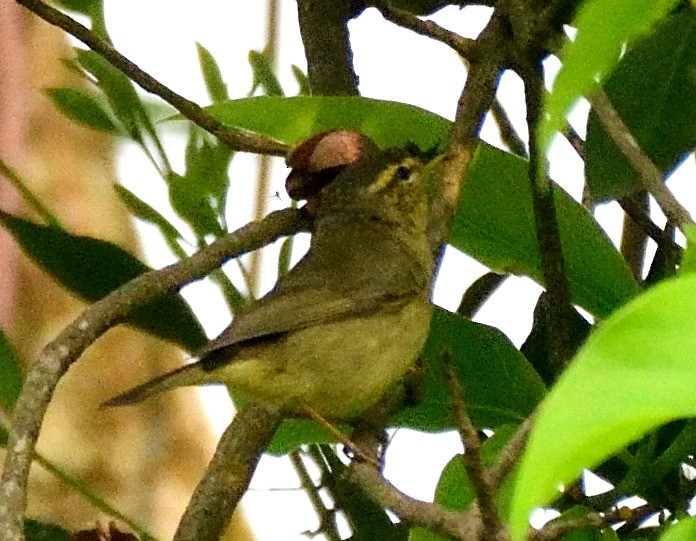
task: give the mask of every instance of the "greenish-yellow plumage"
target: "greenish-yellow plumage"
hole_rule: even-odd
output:
[[[420,158],[410,149],[390,149],[346,167],[321,193],[309,252],[269,293],[238,314],[228,328],[196,355],[200,360],[133,389],[106,402],[105,407],[137,403],[154,394],[174,387],[207,383],[223,383],[253,398],[292,414],[302,413],[305,405],[329,420],[352,420],[376,403],[413,365],[425,341],[431,316],[429,293],[434,263],[427,237],[428,205]]]

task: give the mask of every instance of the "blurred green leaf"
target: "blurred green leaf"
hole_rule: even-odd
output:
[[[64,8],[69,10],[78,12],[88,16],[92,11],[95,4],[102,4],[104,0],[54,0],[53,4],[54,3]]]
[[[450,244],[475,258],[496,272],[528,275],[543,286],[543,275],[535,229],[532,198],[527,178],[528,161],[485,145],[480,145],[461,191],[458,208],[452,224]],[[555,197],[564,255],[565,269],[570,285],[573,301],[594,315],[603,318],[630,299],[639,290],[626,263],[591,214],[559,187],[555,187]]]
[[[603,86],[611,102],[645,153],[663,173],[669,174],[696,145],[696,123],[692,122],[696,115],[696,81],[693,76],[696,65],[696,11],[693,7],[680,11],[657,28],[655,32],[631,47]],[[587,183],[592,199],[599,202],[617,198],[642,190],[642,184],[634,168],[612,141],[592,110],[588,122],[586,142],[584,146]]]
[[[117,195],[132,215],[145,222],[156,226],[170,249],[179,259],[185,258],[186,254],[177,241],[184,238],[176,227],[161,214],[147,203],[143,201],[129,190],[121,185],[116,184],[114,187]]]
[[[429,431],[452,429],[450,394],[446,383],[444,355],[450,356],[466,398],[468,413],[476,426],[494,428],[502,424],[519,422],[528,416],[545,394],[545,388],[541,380],[525,358],[499,329],[474,322],[438,308],[435,312],[431,325],[430,333],[422,355],[424,366],[422,386],[414,391],[423,398],[416,406],[406,408],[392,418],[394,425]]]
[[[640,295],[605,321],[589,339],[542,405],[521,464],[514,497],[511,527],[514,539],[521,539],[528,526],[528,516],[535,507],[545,505],[557,495],[558,486],[570,482],[578,476],[583,468],[591,468],[658,426],[678,418],[696,416],[696,406],[693,374],[696,369],[696,334],[693,329],[696,318],[696,274],[688,275],[661,283]]]
[[[95,52],[90,50],[77,49],[77,62],[83,69],[94,77],[98,86],[104,93],[112,109],[114,115],[123,125],[126,131],[135,142],[143,143],[142,132],[147,123],[147,115],[131,81],[122,73]]]
[[[59,110],[70,119],[78,123],[97,130],[109,133],[120,133],[120,131],[95,97],[79,90],[71,88],[48,88],[43,91]]]
[[[323,428],[312,421],[304,419],[286,419],[276,431],[272,440],[266,450],[267,453],[278,456],[285,454],[291,450],[297,449],[300,445],[309,444],[334,443],[335,439]],[[350,433],[350,428],[341,426],[339,429],[345,430],[346,435]]]
[[[284,96],[284,92],[273,70],[272,66],[266,53],[253,50],[250,50],[248,56],[249,63],[252,69],[254,79],[252,85],[250,96],[260,87],[265,95],[280,97]]]
[[[0,402],[6,413],[11,412],[23,386],[23,375],[21,367],[15,356],[13,347],[4,331],[0,328]]]
[[[200,66],[208,94],[213,102],[222,102],[230,99],[227,87],[222,77],[221,72],[216,60],[207,48],[196,41],[196,47]]]
[[[696,537],[696,517],[691,517],[687,518],[684,518],[677,523],[670,526],[664,534],[660,536],[659,541],[693,541]]]
[[[26,254],[67,289],[90,302],[97,301],[127,282],[150,269],[149,267],[117,245],[90,237],[74,235],[58,228],[36,224],[0,211],[0,222],[12,235]],[[154,335],[178,344],[190,351],[197,349],[207,342],[205,334],[187,303],[178,294],[156,300],[135,311],[126,322]]]
[[[678,271],[678,275],[690,274],[696,272],[696,225],[692,224],[686,224],[681,227],[687,241],[687,245],[685,250],[683,251],[680,265]]]
[[[183,176],[173,173],[168,176],[169,197],[172,207],[183,220],[187,222],[201,239],[210,234],[218,237],[223,233],[224,213],[229,183],[228,170],[232,154],[230,149],[216,142],[211,142],[206,134],[196,127],[191,127],[189,134],[189,138],[186,150],[186,170]]]
[[[603,78],[619,60],[621,49],[624,44],[649,31],[652,26],[675,6],[679,0],[586,0],[581,4],[576,18],[572,24],[577,30],[577,35],[574,41],[569,41],[559,53],[563,65],[545,101],[545,112],[539,125],[539,150],[544,156],[555,132],[564,130],[566,114],[582,95],[587,95],[596,87],[598,78]]]
[[[25,519],[24,524],[24,532],[26,541],[70,541],[74,539],[72,534],[68,531],[56,525],[29,519]]]
[[[311,88],[309,80],[307,75],[297,66],[293,64],[291,68],[293,75],[299,87],[298,95],[303,96],[311,96]]]

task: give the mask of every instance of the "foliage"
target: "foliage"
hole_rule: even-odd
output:
[[[424,369],[414,402],[391,416],[391,425],[426,431],[452,430],[452,391],[445,382],[450,367],[465,397],[468,414],[476,428],[494,430],[494,436],[483,443],[483,464],[494,464],[518,425],[538,407],[534,429],[515,474],[497,488],[497,506],[515,541],[526,538],[532,509],[549,506],[559,511],[562,520],[596,511],[612,514],[624,496],[640,496],[649,511],[613,531],[608,525],[577,530],[563,539],[636,539],[636,529],[651,513],[681,519],[675,527],[662,522],[648,535],[670,541],[693,538],[694,521],[684,514],[696,490],[683,468],[693,462],[696,431],[693,376],[696,358],[692,230],[679,223],[690,241],[678,274],[678,259],[660,258],[672,245],[666,228],[648,282],[626,262],[590,209],[552,185],[564,273],[573,306],[566,307],[590,336],[562,374],[546,373],[537,359],[554,355],[550,335],[565,323],[547,319],[540,299],[528,347],[518,350],[500,331],[438,308],[423,355]],[[529,180],[532,163],[543,164],[554,133],[568,134],[566,115],[579,98],[603,90],[652,163],[667,177],[696,147],[694,84],[696,8],[673,1],[586,0],[575,13],[576,40],[564,43],[558,55],[564,65],[544,103],[540,123],[529,130],[538,141],[529,160],[481,142],[469,166],[451,225],[449,244],[484,264],[491,271],[525,276],[549,286],[544,242],[540,242],[535,189]],[[172,210],[187,227],[187,233],[124,187],[115,187],[121,200],[134,216],[155,226],[175,254],[181,258],[227,233],[226,213],[232,186],[227,170],[236,153],[193,124],[189,127],[183,171],[175,171],[161,141],[161,130],[185,117],[172,114],[161,128],[128,77],[93,51],[78,48],[68,64],[91,84],[90,92],[68,88],[47,89],[46,94],[61,112],[83,126],[124,137],[139,145],[166,185]],[[383,147],[412,143],[440,154],[447,149],[453,123],[433,113],[404,103],[362,97],[310,96],[304,74],[295,68],[304,95],[287,97],[264,53],[252,51],[248,59],[255,78],[248,96],[232,100],[215,57],[197,44],[202,76],[213,104],[205,109],[221,123],[293,145],[318,132],[335,128],[360,130]],[[55,224],[41,225],[2,213],[0,221],[27,253],[68,290],[88,300],[97,300],[149,269],[132,255],[104,241],[77,236]],[[423,540],[443,538],[423,527],[393,526],[385,512],[343,480],[345,468],[329,445],[310,446],[307,452],[319,466],[336,502],[353,519],[354,539],[380,538]],[[588,195],[593,202],[620,200],[645,190],[636,167],[618,149],[599,117],[591,111],[583,147]],[[134,313],[129,323],[192,350],[205,340],[194,314],[179,297],[156,302]],[[458,455],[444,469],[434,498],[449,509],[466,509],[477,496],[477,488]],[[285,421],[267,451],[287,454],[302,445],[331,442],[330,434],[305,420]],[[9,412],[17,399],[22,378],[8,339],[0,332],[0,403]],[[601,499],[571,492],[584,469],[591,469],[614,487]],[[233,312],[246,302],[246,295],[221,272],[213,274]],[[443,2],[390,2],[420,15],[440,8]],[[91,3],[72,1],[64,4],[89,16],[102,13]],[[590,315],[584,320],[574,307]],[[285,250],[281,267],[290,259]]]

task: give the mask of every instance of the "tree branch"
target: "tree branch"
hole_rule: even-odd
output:
[[[629,218],[637,225],[641,228],[643,232],[647,235],[657,244],[661,246],[668,246],[677,252],[681,252],[682,248],[675,242],[668,233],[656,225],[642,207],[638,204],[630,197],[624,197],[617,200],[622,209]]]
[[[246,491],[263,452],[282,420],[281,414],[258,405],[250,404],[237,412],[232,422],[225,431],[219,442],[215,453],[204,475],[193,494],[174,537],[174,541],[197,541],[203,539],[220,539],[226,528],[240,500]]]
[[[74,361],[78,359],[87,347],[110,328],[121,322],[135,309],[157,298],[177,290],[183,285],[199,279],[229,259],[259,248],[280,237],[286,236],[308,229],[308,220],[301,210],[287,209],[272,213],[261,221],[253,222],[222,238],[188,258],[165,268],[148,272],[132,280],[88,308],[46,346],[28,372],[21,394],[15,406],[0,489],[0,538],[4,541],[19,541],[23,539],[23,517],[26,501],[28,475],[43,418],[58,381]]]
[[[465,512],[452,511],[436,503],[425,502],[411,497],[400,491],[380,474],[373,466],[365,462],[352,461],[348,473],[348,480],[362,488],[369,497],[379,505],[394,512],[401,520],[409,524],[426,527],[435,532],[458,539],[475,540],[482,524],[477,505]]]
[[[517,132],[500,100],[496,97],[491,106],[491,113],[498,126],[499,133],[503,142],[509,149],[512,153],[524,158],[528,157],[527,147],[525,143]]]
[[[21,5],[47,22],[62,29],[92,49],[145,90],[158,96],[178,110],[182,115],[213,135],[230,148],[237,151],[284,156],[288,149],[287,145],[263,136],[227,127],[213,117],[198,105],[173,91],[148,74],[116,50],[106,41],[97,36],[84,26],[65,14],[39,0],[15,0]]]
[[[313,95],[358,95],[358,78],[354,70],[347,23],[361,10],[353,0],[333,0],[329,2],[322,0],[298,0],[298,14],[301,34],[307,60],[310,85]]]
[[[462,459],[470,481],[475,493],[481,515],[482,527],[481,535],[485,539],[496,539],[498,533],[502,532],[504,528],[497,510],[495,499],[496,486],[491,483],[482,459],[480,439],[474,426],[467,414],[462,390],[451,362],[447,362],[446,376],[452,403],[452,413],[464,450]]]
[[[566,275],[563,250],[557,216],[553,185],[548,177],[546,163],[539,163],[546,158],[541,156],[538,146],[537,127],[541,117],[544,90],[541,58],[532,51],[527,64],[520,72],[524,81],[529,135],[529,164],[528,171],[533,203],[537,240],[539,247],[545,288],[548,292],[549,305],[555,324],[549,327],[549,365],[557,377],[571,359],[573,351],[569,338],[568,311],[572,306],[570,289]]]
[[[598,118],[611,138],[639,175],[644,188],[653,196],[669,220],[680,227],[686,224],[693,224],[694,222],[688,210],[684,208],[664,183],[663,174],[643,151],[623,121],[603,90],[599,89],[590,96],[589,100]]]
[[[451,220],[455,212],[461,187],[465,179],[467,171],[479,142],[479,133],[486,113],[490,108],[495,96],[499,79],[507,62],[506,23],[495,11],[486,27],[477,38],[478,56],[481,60],[475,60],[470,63],[466,81],[458,102],[456,116],[450,136],[450,145],[445,155],[440,194],[433,207],[434,223],[441,241],[447,238]]]
[[[423,20],[407,11],[394,8],[385,2],[371,2],[380,12],[384,18],[394,24],[411,30],[420,35],[434,39],[447,45],[468,61],[476,60],[478,48],[476,40],[464,37],[443,27],[431,20]]]
[[[517,463],[526,445],[528,436],[533,424],[534,414],[528,417],[517,429],[498,456],[498,462],[488,470],[489,481],[493,486],[498,487],[505,478],[512,470]]]

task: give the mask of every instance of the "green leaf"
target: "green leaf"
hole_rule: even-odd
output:
[[[291,68],[293,75],[299,87],[298,95],[303,96],[311,96],[311,88],[308,76],[297,66],[293,64]]]
[[[664,534],[660,536],[659,541],[693,541],[696,537],[696,517],[689,517],[681,520],[677,523],[670,526]]]
[[[448,429],[452,428],[450,394],[446,384],[444,360],[445,356],[450,357],[466,397],[468,412],[476,426],[494,428],[502,424],[519,422],[528,416],[545,394],[545,388],[539,377],[524,357],[499,329],[474,322],[438,308],[435,312],[431,325],[430,333],[422,355],[424,370],[422,386],[414,391],[423,398],[418,405],[406,408],[393,417],[392,424],[428,431]]]
[[[74,539],[72,534],[68,531],[54,524],[29,519],[25,519],[24,524],[24,533],[27,541],[70,541]]]
[[[126,188],[120,185],[114,185],[114,189],[119,198],[130,212],[137,218],[145,222],[155,225],[166,242],[171,251],[180,259],[186,258],[186,254],[177,241],[183,239],[183,235],[178,231],[176,227],[154,208],[142,200]]]
[[[408,104],[357,97],[310,97],[302,96],[286,98],[280,97],[262,96],[235,100],[210,106],[205,109],[226,125],[264,134],[289,144],[294,144],[318,132],[337,128],[356,129],[373,138],[380,147],[400,146],[412,142],[424,150],[444,149],[451,123],[447,120],[431,112]],[[182,119],[179,115],[173,119]]]
[[[678,271],[679,275],[690,274],[696,272],[696,225],[690,224],[684,224],[681,228],[687,240],[687,245],[685,250],[683,251],[680,265]]]
[[[14,353],[13,347],[5,333],[0,328],[0,403],[6,412],[11,412],[21,391],[24,379],[21,367]]]
[[[248,56],[249,63],[253,72],[254,78],[250,94],[253,94],[260,86],[265,95],[280,97],[284,96],[284,92],[274,72],[268,57],[266,53],[253,50],[250,50]]]
[[[562,368],[553,362],[552,344],[551,339],[553,326],[557,324],[557,312],[552,305],[552,300],[545,290],[539,297],[535,307],[531,332],[521,347],[520,350],[530,362],[545,383],[550,386],[554,383],[558,375],[558,371]],[[575,353],[585,341],[591,330],[591,326],[588,321],[583,318],[573,306],[567,306],[564,311],[564,320],[566,339],[571,352]]]
[[[304,419],[286,419],[276,431],[271,442],[266,449],[266,453],[277,456],[281,456],[291,450],[297,449],[300,445],[307,444],[335,443],[335,439],[322,427],[312,421]],[[339,426],[338,428],[348,434],[350,434],[350,427]]]
[[[199,238],[203,238],[207,235],[219,236],[223,233],[224,213],[227,194],[229,186],[228,169],[232,155],[231,149],[217,142],[211,142],[205,133],[193,126],[189,133],[189,138],[186,150],[186,170],[183,176],[172,173],[167,178],[170,203],[178,215],[191,226]]]
[[[104,93],[111,107],[115,117],[122,123],[126,131],[134,141],[142,143],[142,137],[141,132],[147,124],[147,115],[133,85],[127,77],[94,51],[77,49],[77,61],[81,67],[95,78],[98,86]]]
[[[376,503],[359,487],[347,480],[346,475],[347,466],[338,458],[333,446],[321,445],[308,451],[313,455],[321,471],[321,483],[335,501],[335,508],[341,510],[345,515],[353,531],[350,541],[371,541],[376,539],[390,541],[405,540],[407,535],[406,525],[393,523],[385,509]]]
[[[0,211],[0,223],[10,232],[26,254],[67,289],[90,302],[97,301],[130,280],[152,269],[117,245],[99,239],[71,234],[59,228],[39,225]],[[188,350],[195,350],[207,342],[206,336],[187,303],[178,294],[156,300],[133,312],[126,322],[154,335],[178,344]]]
[[[56,4],[66,9],[88,15],[91,13],[94,4],[101,4],[103,0],[54,0]]]
[[[563,65],[545,102],[545,113],[538,127],[539,145],[540,151],[544,156],[554,134],[564,129],[566,114],[582,95],[588,95],[595,87],[597,78],[602,79],[618,61],[622,46],[627,42],[640,36],[677,4],[678,0],[587,0],[581,4],[577,17],[572,24],[577,28],[576,40],[567,43],[559,54]]]
[[[292,145],[316,132],[336,128],[357,129],[369,136],[382,148],[413,143],[423,150],[443,149],[451,126],[449,121],[433,113],[407,104],[356,97],[258,97],[231,101],[210,106],[207,110],[226,125],[264,134]],[[450,242],[493,269],[527,274],[541,283],[543,275],[535,232],[526,161],[485,144],[481,144],[463,188]],[[597,316],[604,317],[635,294],[637,286],[626,264],[591,215],[562,191],[556,191],[568,274],[575,302]]]
[[[639,42],[629,50],[603,86],[611,102],[645,153],[663,173],[669,174],[696,144],[696,124],[692,120],[696,115],[696,82],[692,76],[696,66],[696,10],[689,8],[680,11],[658,27],[654,33]],[[586,175],[590,194],[595,201],[603,201],[634,193],[642,189],[639,177],[634,168],[614,144],[595,114],[591,111],[588,124],[585,152]]]
[[[221,72],[216,60],[207,48],[196,41],[196,47],[200,66],[208,94],[213,102],[222,102],[230,99],[227,86],[222,78]]]
[[[696,370],[696,334],[693,330],[696,319],[696,275],[688,275],[659,284],[636,298],[605,321],[589,339],[542,405],[520,466],[513,504],[511,528],[515,540],[521,539],[528,526],[528,516],[535,507],[545,505],[557,495],[558,486],[576,479],[583,468],[591,468],[658,426],[678,418],[696,416],[695,388],[693,375]]]
[[[70,119],[91,128],[109,133],[121,133],[118,129],[102,106],[94,96],[73,88],[49,88],[44,90],[44,92],[59,110]]]
[[[502,273],[524,274],[543,285],[543,274],[535,230],[532,197],[528,180],[528,161],[485,145],[480,145],[460,194],[459,205],[452,225],[450,244],[474,257],[493,270]],[[555,198],[565,262],[565,268],[574,302],[602,319],[637,293],[637,286],[626,263],[591,214],[559,188],[555,187]]]

